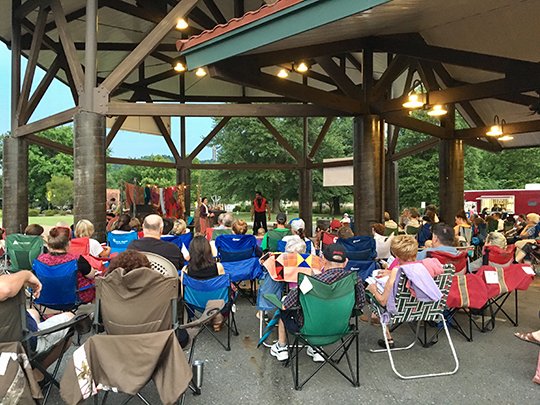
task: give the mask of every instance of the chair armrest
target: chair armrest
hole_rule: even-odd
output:
[[[203,312],[201,317],[192,321],[192,322],[182,325],[178,325],[178,329],[188,329],[198,327],[207,323],[216,317],[221,311],[224,308],[225,304],[224,300],[209,300],[204,311]]]
[[[89,314],[81,314],[76,316],[69,321],[63,323],[49,328],[33,332],[25,336],[23,340],[27,340],[33,337],[43,336],[69,328],[79,323],[89,317]]]
[[[282,309],[283,307],[283,305],[280,299],[274,294],[264,294],[264,298],[266,299],[275,306],[277,307],[275,308]]]

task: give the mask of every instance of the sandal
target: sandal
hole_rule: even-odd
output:
[[[379,346],[385,349],[387,348],[384,339],[379,339],[377,342]],[[395,346],[394,340],[392,339],[388,339],[388,345],[390,349],[393,349]]]
[[[517,332],[513,334],[515,336],[521,340],[535,344],[540,345],[540,341],[534,338],[532,332],[525,333]]]
[[[220,332],[222,328],[223,324],[214,324],[213,327],[214,332]]]

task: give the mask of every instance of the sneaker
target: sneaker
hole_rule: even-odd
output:
[[[325,360],[323,356],[315,351],[311,346],[308,346],[307,348],[307,352],[308,356],[312,357],[312,360],[315,362],[324,362]]]
[[[271,355],[277,358],[278,361],[283,361],[288,360],[289,356],[287,346],[280,346],[278,341],[271,346],[270,351]]]

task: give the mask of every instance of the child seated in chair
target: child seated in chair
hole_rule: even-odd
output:
[[[377,285],[381,285],[381,281],[369,284],[366,288],[373,296],[380,305],[386,306],[393,291],[394,284],[397,276],[399,267],[408,264],[415,262],[418,251],[418,243],[414,237],[410,235],[398,235],[391,241],[391,253],[396,259],[398,265],[393,265],[391,269],[379,271],[376,277],[380,279],[388,277],[388,279],[384,285],[384,289],[382,293],[378,290]],[[425,259],[421,262],[426,268],[432,277],[441,274],[443,271],[442,265],[435,259]],[[394,348],[394,341],[387,328],[387,336],[390,348]],[[378,345],[384,348],[386,348],[384,339],[378,339]]]

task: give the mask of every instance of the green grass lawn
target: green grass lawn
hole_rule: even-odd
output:
[[[62,221],[66,222],[71,225],[73,222],[73,215],[59,215],[57,216],[33,216],[29,217],[28,224],[38,224],[42,226],[55,226],[58,222]]]

